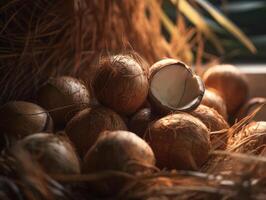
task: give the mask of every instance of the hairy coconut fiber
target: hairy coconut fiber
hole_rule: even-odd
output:
[[[90,76],[93,63],[97,60],[99,54],[108,52],[117,53],[123,51],[133,50],[137,52],[147,60],[150,64],[162,57],[180,57],[178,53],[171,53],[171,44],[166,41],[161,32],[161,23],[157,11],[160,3],[156,1],[151,2],[140,0],[122,1],[112,0],[108,1],[102,0],[95,1],[89,0],[36,0],[32,1],[24,0],[2,0],[0,4],[1,8],[0,13],[0,63],[1,67],[0,74],[0,103],[15,99],[26,99],[33,98],[36,91],[42,83],[46,81],[47,77],[61,75],[86,76],[86,80]]]

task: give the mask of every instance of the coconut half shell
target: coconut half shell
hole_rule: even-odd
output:
[[[160,113],[165,114],[176,111],[189,111],[195,109],[200,103],[202,99],[205,90],[204,85],[199,76],[196,75],[192,70],[192,69],[182,62],[174,59],[164,59],[157,62],[151,66],[150,70],[149,81],[150,87],[149,92],[149,96],[150,102],[155,109]]]
[[[175,114],[169,115],[158,120],[153,123],[146,132],[145,139],[150,145],[154,152],[158,167],[162,168],[173,169],[180,169],[185,170],[190,169],[196,170],[207,160],[209,151],[211,146],[210,143],[210,133],[206,126],[198,119],[189,114],[183,113]]]
[[[70,119],[79,111],[87,107],[90,102],[90,95],[88,90],[82,82],[75,78],[66,76],[61,76],[63,77],[52,78],[38,91],[37,102],[42,106],[49,111],[52,117],[57,128],[63,128]]]
[[[21,101],[12,101],[0,107],[0,124],[1,134],[5,134],[7,138],[12,139],[12,138],[16,140],[37,132],[53,132],[53,121],[48,112],[41,107],[35,104],[29,102]]]
[[[93,145],[96,141],[99,135],[102,131],[109,130],[128,130],[122,118],[118,114],[111,110],[105,107],[98,106],[96,107],[88,108],[81,111],[74,116],[69,122],[66,127],[66,133],[76,148],[79,155],[83,158],[87,152]]]
[[[224,100],[226,104],[227,110],[229,115],[234,115],[236,112],[246,100],[248,96],[248,82],[246,77],[241,73],[239,69],[232,65],[218,65],[208,69],[204,74],[203,77],[204,82],[207,87],[214,88],[221,96]]]

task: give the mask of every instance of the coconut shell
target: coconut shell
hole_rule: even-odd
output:
[[[36,133],[38,134],[31,135],[26,137],[18,143],[23,148],[29,152],[33,160],[37,161],[43,169],[46,172],[50,174],[80,174],[80,165],[79,160],[76,153],[74,149],[67,138],[63,136],[57,136],[52,134],[42,133]]]
[[[203,77],[204,82],[207,87],[214,88],[221,96],[224,100],[226,104],[227,110],[229,115],[234,115],[236,112],[246,100],[248,96],[248,82],[245,76],[240,71],[240,70],[235,67],[231,65],[218,65],[208,69],[204,74]]]
[[[128,130],[122,118],[117,114],[113,111],[105,107],[99,106],[98,107],[88,108],[81,111],[74,116],[69,122],[66,127],[66,133],[76,148],[79,155],[83,157],[86,153],[93,145],[96,141],[99,135],[102,131],[109,130]]]
[[[151,122],[156,118],[152,112],[150,108],[143,108],[134,114],[129,121],[128,126],[130,131],[136,134],[140,137],[143,137],[145,133],[146,130]]]
[[[192,115],[197,118],[201,120],[211,132],[214,132],[229,129],[229,125],[228,124],[220,114],[214,109],[208,107],[204,105],[200,105],[197,109],[190,113]],[[216,133],[210,135],[211,142],[212,146],[212,149],[225,149],[226,147],[228,137],[227,135],[227,131],[225,131],[218,134]]]
[[[14,139],[16,140],[37,132],[53,132],[53,121],[48,112],[41,107],[35,104],[29,102],[21,101],[12,101],[0,107],[0,126],[1,134],[5,134],[7,138],[12,140]]]
[[[99,102],[104,105],[108,107],[121,114],[129,115],[137,111],[144,103],[148,94],[148,86],[147,67],[142,60],[133,56],[129,55],[118,55],[110,57],[105,57],[100,60],[100,63],[94,79],[92,83],[93,90]]]
[[[63,128],[68,121],[79,111],[87,107],[90,102],[90,95],[87,89],[84,84],[75,78],[66,76],[61,76],[63,77],[51,78],[45,85],[39,89],[37,97],[37,102],[42,106],[49,111],[52,117],[57,128]]]
[[[218,92],[213,89],[209,88],[207,89],[206,89],[202,100],[201,103],[202,104],[214,109],[226,120],[228,119],[227,109],[226,106],[225,102],[222,97],[218,94]]]
[[[247,116],[251,113],[257,108],[262,105],[265,104],[266,100],[266,98],[259,97],[255,97],[247,101],[241,108],[236,115],[237,122],[238,121],[239,121]],[[256,121],[260,121],[255,119],[259,118],[263,118],[263,116],[259,116],[263,108],[256,114],[256,115],[253,119]]]
[[[145,138],[150,145],[154,152],[158,167],[162,168],[173,169],[192,170],[190,169],[196,170],[207,160],[209,151],[211,146],[210,143],[210,133],[205,125],[198,119],[189,114],[183,113],[175,114],[169,115],[158,120],[153,123],[149,128],[146,133]]]
[[[84,159],[83,170],[85,173],[98,172],[107,170],[122,171],[133,174],[136,174],[145,170],[155,165],[155,158],[153,152],[148,144],[134,133],[126,131],[106,131],[101,133],[98,139],[91,149],[89,150]]]
[[[159,61],[155,63],[150,67],[149,82],[150,86],[149,91],[149,100],[153,108],[159,113],[164,115],[172,112],[179,111],[190,111],[195,109],[200,103],[204,94],[205,88],[203,83],[201,80],[201,78],[194,73],[191,68],[184,63],[178,60],[166,58]],[[165,68],[174,65],[176,65],[177,69],[179,67],[183,68],[188,71],[187,72],[185,76],[187,77],[182,84],[183,84],[180,89],[179,87],[178,90],[183,91],[182,96],[182,97],[179,101],[179,105],[175,107],[164,104],[161,99],[157,98],[153,93],[151,85],[154,77],[158,73]],[[170,91],[167,95],[171,95]],[[194,95],[192,100],[191,94],[192,95]]]
[[[234,135],[229,138],[228,145],[228,150],[239,153],[243,153],[254,154],[258,155],[264,150],[266,143],[266,123],[265,121],[262,121],[258,122],[252,122],[246,126],[240,131]]]

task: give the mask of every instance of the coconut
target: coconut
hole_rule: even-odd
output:
[[[213,89],[209,88],[208,87],[205,91],[203,98],[201,102],[201,104],[205,105],[216,110],[226,121],[228,117],[227,113],[227,110],[225,102],[222,97],[218,94],[218,92]]]
[[[146,133],[145,138],[150,145],[154,152],[158,167],[162,168],[175,169],[185,169],[183,170],[191,169],[195,170],[199,168],[207,159],[210,148],[210,133],[205,125],[198,119],[189,114],[183,113],[179,113],[166,116],[154,122],[149,128]]]
[[[255,97],[246,102],[241,108],[238,112],[235,118],[239,121],[240,120],[244,118],[250,114],[256,109],[260,106],[264,104],[265,104],[266,100],[265,98],[259,97]],[[261,108],[253,119],[253,120],[257,121],[264,120],[265,118],[265,106]]]
[[[233,115],[240,107],[246,100],[248,95],[248,83],[246,77],[240,71],[240,70],[235,67],[231,65],[218,65],[208,69],[204,74],[203,77],[204,82],[207,87],[214,88],[221,96],[224,100],[227,108],[228,114]]]
[[[145,101],[148,93],[148,89],[147,66],[145,65],[143,60],[132,55],[116,55],[109,57],[105,57],[101,59],[99,67],[96,72],[95,77],[92,83],[93,90],[99,102],[106,106],[111,108],[119,113],[128,115],[133,113],[137,111],[142,105]]]
[[[243,128],[242,130],[235,134],[230,137],[228,143],[228,150],[239,153],[243,153],[254,154],[258,155],[264,151],[266,143],[266,123],[265,121],[261,121],[259,122],[252,122]]]
[[[23,148],[28,152],[29,152],[33,160],[37,161],[43,169],[46,172],[50,174],[76,174],[80,173],[80,165],[79,160],[76,154],[74,149],[67,138],[62,136],[57,136],[52,134],[42,133],[38,133],[26,137],[18,143]]]
[[[66,127],[66,133],[75,146],[79,155],[80,155],[82,158],[89,149],[96,141],[100,133],[101,132],[107,130],[128,130],[122,118],[117,114],[113,111],[107,108],[100,106],[96,107],[88,108],[81,111],[74,116],[69,122]]]
[[[150,102],[157,111],[162,114],[166,114],[170,112],[179,111],[187,111],[195,109],[200,103],[204,93],[204,85],[200,78],[184,63],[174,59],[164,59],[157,62],[151,66],[150,70],[149,83],[150,83],[149,96]]]
[[[145,133],[146,130],[151,122],[156,118],[152,113],[151,109],[149,108],[143,108],[134,114],[129,121],[128,126],[130,131],[131,131],[141,137],[143,137]]]
[[[60,128],[64,127],[67,122],[79,111],[87,107],[90,101],[90,96],[88,91],[84,84],[75,78],[66,76],[61,76],[63,77],[52,78],[42,87],[38,90],[37,100],[39,104],[49,111],[54,121],[56,127],[60,127]]]
[[[37,132],[53,132],[53,121],[48,112],[41,107],[35,104],[29,102],[21,101],[13,101],[7,103],[0,108],[0,127],[2,136],[7,139],[11,139],[10,143],[14,139],[16,140]]]
[[[204,105],[200,105],[197,109],[190,113],[192,115],[197,118],[201,120],[211,132],[215,132],[223,130],[229,129],[229,125],[228,124],[220,114],[214,109],[208,107]],[[213,150],[214,149],[225,149],[227,142],[228,137],[227,135],[227,131],[223,131],[225,132],[217,133],[211,133],[210,137]]]
[[[84,159],[83,171],[86,173],[105,171],[106,170],[122,171],[133,174],[136,174],[146,169],[150,170],[155,164],[155,158],[153,152],[148,144],[134,133],[126,131],[106,131],[101,133],[98,139],[91,149],[89,150]]]

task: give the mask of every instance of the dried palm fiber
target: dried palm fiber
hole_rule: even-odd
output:
[[[36,0],[32,1],[24,0],[5,0],[0,3],[0,83],[0,103],[13,99],[27,99],[34,96],[36,90],[49,76],[64,75],[85,76],[87,80],[92,68],[94,61],[103,53],[109,52],[114,53],[133,49],[146,59],[150,64],[162,57],[178,57],[179,52],[171,53],[171,45],[166,41],[161,33],[161,24],[157,12],[152,11],[160,5],[160,0],[151,3],[141,0],[122,1],[114,0],[107,1],[103,0],[57,0],[53,1],[45,0]]]

